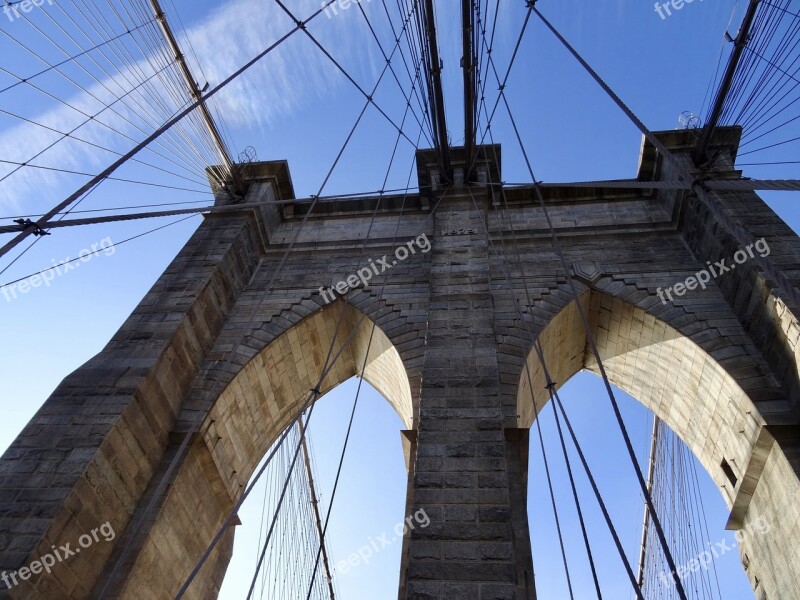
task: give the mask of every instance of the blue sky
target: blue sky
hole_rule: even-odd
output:
[[[55,280],[9,301],[0,295],[0,378],[5,382],[4,417],[0,423],[0,445],[5,449],[62,378],[102,348],[199,224],[201,217],[193,217],[99,255]],[[662,20],[649,0],[616,0],[608,2],[538,2],[539,7],[651,129],[673,129],[683,111],[701,114],[735,2],[694,2]],[[260,160],[288,159],[297,195],[315,195],[365,100],[301,33],[263,60],[216,99],[234,154],[253,145]],[[506,90],[537,176],[546,182],[634,177],[642,136],[535,18],[530,25]],[[399,421],[384,402],[370,389],[356,418],[356,432],[331,524],[332,553],[337,561],[402,520],[405,473],[399,441]],[[191,60],[199,81],[214,85],[290,27],[290,20],[268,0],[205,1],[176,0],[163,3],[172,23],[179,14],[192,42]],[[616,436],[596,424],[611,415],[595,379],[582,375],[569,383],[564,395],[601,477],[629,555],[636,554],[642,505]],[[398,132],[370,108],[323,193],[369,192],[380,188]],[[82,210],[173,202],[210,201],[200,169],[179,178],[132,162],[118,171],[120,177],[191,189],[186,191],[108,181],[80,204]],[[169,219],[62,229],[35,245],[0,276],[0,284],[23,277],[108,239],[117,242],[177,220]],[[309,28],[365,89],[372,89],[383,63],[355,6],[332,18],[320,16]],[[7,217],[43,212],[75,189],[87,178],[27,168],[0,182],[0,214]],[[542,597],[562,597],[565,593],[541,469],[532,450],[530,509],[537,582]],[[459,3],[447,0],[437,3],[448,121],[453,144],[462,142]],[[319,426],[312,427],[322,494],[326,498],[354,386],[346,383],[320,402]],[[390,597],[396,593],[400,547],[398,543],[384,550],[371,565],[357,568],[337,580],[344,599]],[[65,132],[81,120],[75,110],[28,86],[0,92],[0,108]],[[54,139],[53,133],[0,112],[0,159],[24,162]],[[222,598],[241,598],[257,537],[256,504],[243,511],[237,552]],[[42,156],[39,164],[96,173],[114,159],[114,154],[68,140]],[[503,0],[494,57],[503,71],[525,15],[524,3]],[[505,181],[528,182],[528,174],[502,109],[493,125],[495,140],[502,143]],[[79,88],[50,73],[39,78],[41,87],[89,112],[99,104]],[[595,513],[591,523],[608,562],[606,581],[611,598],[631,596]],[[64,55],[46,44],[29,23],[0,16],[0,29],[40,50],[52,62]],[[718,561],[730,599],[751,597],[735,553]],[[27,75],[42,69],[42,63],[4,36],[0,44],[12,72]],[[641,405],[627,398],[623,405],[638,450],[646,451],[650,420]],[[396,84],[387,76],[374,98],[398,124],[404,107]],[[86,140],[122,152],[132,143],[94,123],[78,130]],[[386,187],[404,187],[413,155],[412,145],[402,141]],[[712,535],[720,536],[727,516],[719,492],[704,481]],[[800,216],[785,192],[762,195],[797,232]],[[746,167],[746,174],[760,178],[796,177],[788,167]],[[76,67],[63,68],[102,99],[107,90]],[[384,39],[388,40],[379,1],[362,4]],[[307,15],[320,4],[306,0],[287,3],[300,15]],[[798,159],[784,150],[756,155],[759,161]],[[114,125],[137,140],[140,133],[106,114]],[[578,570],[582,590],[589,590],[588,569]],[[39,9],[62,21],[67,16],[46,5]],[[575,519],[566,523],[570,539],[577,540]],[[0,71],[0,90],[16,81]],[[404,129],[416,140],[416,123],[408,119]],[[162,165],[159,157],[145,152],[138,157]],[[32,22],[47,24],[44,13],[30,15]],[[486,95],[493,103],[496,86],[491,80]],[[553,442],[552,427],[545,418],[545,437]],[[18,253],[0,259],[1,272]],[[731,33],[742,18],[739,8]]]

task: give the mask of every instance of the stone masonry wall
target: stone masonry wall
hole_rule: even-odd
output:
[[[119,535],[59,564],[50,576],[36,574],[0,597],[92,599],[109,582],[112,598],[171,598],[232,507],[264,452],[290,421],[319,376],[331,341],[355,334],[321,387],[325,391],[359,372],[366,357],[368,378],[386,397],[410,431],[409,510],[425,509],[432,523],[404,540],[400,593],[401,599],[529,600],[535,596],[526,510],[527,429],[545,402],[541,370],[530,350],[534,334],[540,338],[548,365],[560,386],[579,369],[597,371],[567,278],[553,247],[543,213],[530,189],[509,192],[508,205],[482,186],[451,189],[441,200],[415,197],[400,217],[397,197],[373,218],[368,200],[330,205],[299,228],[307,204],[209,217],[100,355],[66,378],[0,461],[0,570],[16,571],[55,546],[66,543],[108,521]],[[798,423],[800,328],[795,307],[752,261],[692,292],[662,302],[661,292],[738,249],[732,239],[690,194],[671,192],[548,189],[546,201],[579,295],[612,380],[664,417],[699,457],[732,508],[731,524],[743,528],[762,515],[772,520],[771,532],[742,546],[748,574],[758,592],[771,600],[800,598],[797,567],[800,544]],[[798,277],[799,241],[753,193],[721,193],[721,208],[772,249],[770,257],[793,281]],[[425,232],[432,245],[329,304],[320,293],[363,267],[365,258],[380,258]],[[234,530],[230,528],[187,597],[215,598],[230,557]],[[156,514],[136,529],[128,524],[142,515],[183,439],[199,416],[202,424],[156,505]],[[248,201],[278,199],[288,182],[263,178],[252,186]],[[690,147],[681,135],[668,131],[663,139],[680,154]],[[109,569],[129,540],[134,548],[112,579]],[[666,179],[673,175],[655,159],[651,171]],[[366,352],[372,326],[377,328],[376,345]],[[723,459],[737,477],[734,484],[722,470]],[[533,391],[524,376],[526,360],[532,372]],[[519,324],[517,304],[529,325]]]

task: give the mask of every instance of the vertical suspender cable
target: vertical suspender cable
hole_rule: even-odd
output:
[[[644,574],[650,516],[649,510],[649,506],[645,503],[643,520],[639,562],[637,579],[641,587],[643,584]],[[658,417],[654,415],[653,420],[649,458],[649,463],[647,481],[647,486],[648,492],[652,494],[654,476],[656,460],[656,453],[658,441],[658,433],[659,421]]]
[[[320,549],[329,589],[330,596],[330,600],[335,600],[335,594],[333,586],[333,582],[327,550],[325,543],[319,507],[312,470],[312,466],[307,441],[307,437],[301,414],[297,422],[301,430],[301,447],[307,475],[310,496],[310,500],[313,510],[317,531],[320,541]],[[314,583],[314,576],[312,576],[310,585],[313,587]]]

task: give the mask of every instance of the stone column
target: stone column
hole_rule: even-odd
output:
[[[430,519],[430,525],[410,531],[399,597],[413,599],[505,600],[534,598],[533,581],[525,503],[524,476],[520,439],[528,439],[514,430],[507,443],[499,379],[487,243],[484,224],[486,205],[485,194],[478,194],[479,213],[466,190],[456,190],[446,195],[435,213],[428,332],[424,362],[415,463],[411,470],[410,507],[414,512],[424,510]]]

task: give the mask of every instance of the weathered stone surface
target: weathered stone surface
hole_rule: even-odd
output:
[[[771,600],[800,598],[800,442],[796,433],[800,415],[800,312],[763,272],[755,258],[698,288],[663,303],[659,294],[738,250],[734,239],[692,195],[671,191],[547,188],[545,199],[568,269],[579,274],[574,294],[551,241],[544,213],[529,189],[492,190],[475,186],[448,189],[443,198],[410,197],[400,219],[401,198],[384,198],[373,221],[374,198],[325,203],[300,227],[307,200],[209,217],[101,353],[65,379],[0,461],[0,570],[13,571],[108,521],[117,535],[0,594],[11,598],[93,598],[107,584],[112,598],[172,598],[231,509],[267,448],[294,418],[314,386],[324,392],[359,372],[385,396],[405,424],[410,455],[408,513],[425,508],[431,525],[414,529],[404,538],[400,598],[419,599],[531,600],[534,587],[526,507],[528,427],[547,401],[543,369],[531,345],[538,338],[551,376],[560,386],[579,370],[600,371],[577,307],[582,307],[608,376],[666,421],[697,455],[733,509],[732,521],[751,528],[763,517],[771,528],[741,544],[750,578]],[[772,259],[793,283],[800,283],[800,242],[753,192],[720,193],[719,205],[757,239],[765,237]],[[432,246],[428,253],[417,249],[369,282],[330,302],[319,293],[385,255],[391,264],[395,250],[425,233]],[[229,528],[186,598],[216,598],[230,556],[234,529]],[[279,199],[289,177],[284,163],[255,165],[248,201]],[[645,144],[640,177],[674,178],[669,167]],[[185,437],[200,422],[163,495],[154,495]],[[723,130],[718,168],[731,170],[737,131]],[[666,132],[660,135],[688,167],[686,133]],[[130,540],[133,550],[112,578],[110,569]],[[330,347],[342,351],[319,383]],[[132,527],[154,498],[155,517]],[[722,463],[733,469],[736,484],[723,472]]]

